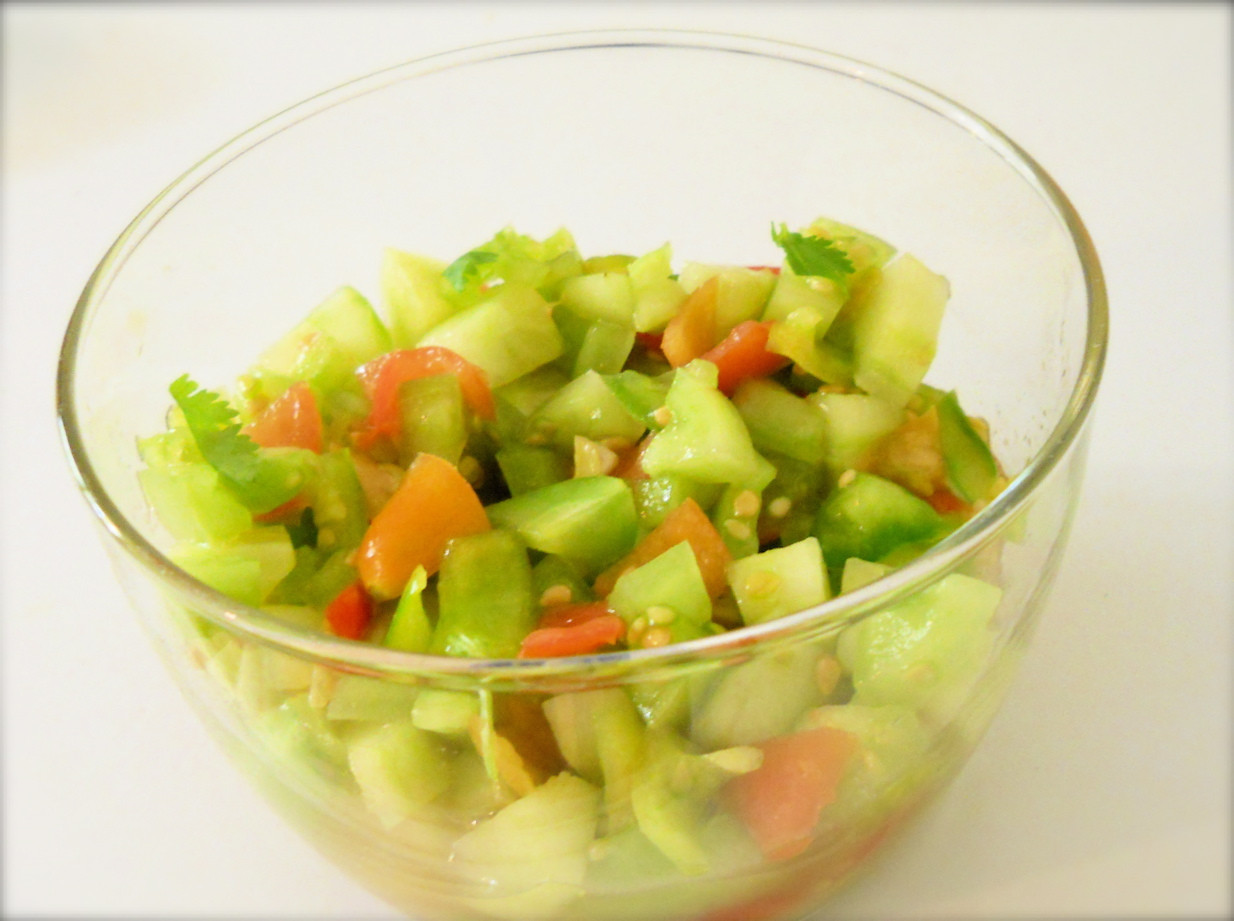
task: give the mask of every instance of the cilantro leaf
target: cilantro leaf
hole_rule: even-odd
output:
[[[481,266],[496,262],[497,254],[480,249],[473,249],[454,260],[443,272],[443,276],[456,291],[462,292],[471,280],[479,276]]]
[[[845,251],[831,240],[822,237],[805,235],[789,231],[783,223],[778,231],[772,224],[772,239],[784,250],[789,267],[798,275],[813,275],[828,278],[843,288],[847,287],[848,278],[855,270]]]
[[[262,456],[256,443],[241,431],[235,410],[217,393],[201,388],[186,374],[174,381],[169,388],[203,457],[218,473],[223,481],[250,510],[259,513],[272,510],[295,496],[303,484],[303,472],[299,470],[293,455],[288,455],[283,463]]]

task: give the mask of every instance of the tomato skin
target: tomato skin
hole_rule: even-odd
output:
[[[626,623],[602,602],[562,605],[548,611],[541,619],[540,626],[524,637],[518,658],[543,658],[579,655],[595,652],[618,643],[625,637]]]
[[[314,393],[306,382],[301,381],[293,384],[282,394],[270,403],[254,420],[242,429],[242,433],[249,437],[260,446],[268,448],[283,447],[305,448],[319,454],[323,451],[323,426],[321,416]]]
[[[736,325],[725,338],[701,356],[705,360],[712,362],[718,369],[718,389],[730,398],[742,381],[750,378],[763,377],[774,373],[789,364],[789,359],[766,349],[771,323],[748,320]]]
[[[330,602],[325,611],[326,622],[331,632],[342,638],[357,640],[363,639],[372,620],[373,612],[373,600],[361,582],[357,581],[347,586]]]
[[[452,351],[440,346],[426,346],[418,348],[394,350],[372,360],[360,368],[357,374],[372,404],[366,423],[357,440],[361,449],[367,449],[383,437],[397,438],[401,425],[398,403],[398,387],[406,381],[443,374],[453,374],[458,378],[465,401],[476,414],[488,420],[495,419],[495,406],[485,371]]]

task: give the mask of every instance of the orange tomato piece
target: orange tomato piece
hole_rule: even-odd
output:
[[[288,447],[304,448],[320,454],[323,447],[323,427],[320,412],[312,388],[305,382],[301,381],[293,384],[282,394],[269,404],[242,432],[263,448]]]
[[[703,354],[702,358],[715,364],[718,370],[717,388],[727,396],[731,396],[741,382],[747,379],[767,376],[788,365],[789,359],[766,349],[771,323],[748,320],[736,325],[723,340]]]
[[[375,598],[386,599],[398,596],[416,568],[422,565],[430,576],[439,569],[447,545],[453,538],[487,531],[491,527],[482,503],[472,487],[454,465],[436,455],[421,453],[413,461],[396,491],[372,520],[356,553],[355,564],[365,587]]]
[[[627,570],[643,565],[684,540],[689,541],[710,597],[717,598],[727,588],[726,567],[733,557],[722,537],[694,499],[687,499],[667,514],[661,523],[641,540],[625,557],[599,575],[593,585],[597,596],[605,597],[610,593],[618,578]]]
[[[666,325],[661,341],[661,350],[672,367],[679,367],[702,355],[715,344],[717,335],[715,312],[719,281],[718,276],[710,279],[692,292],[681,305],[678,312]]]
[[[768,740],[760,744],[764,757],[761,766],[753,771],[736,777],[725,786],[725,795],[767,858],[773,860],[786,860],[803,852],[812,842],[821,811],[835,800],[836,790],[857,747],[856,735],[831,727],[820,727]]]

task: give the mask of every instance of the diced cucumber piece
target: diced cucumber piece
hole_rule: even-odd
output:
[[[206,462],[191,433],[187,428],[178,408],[174,408],[168,412],[169,430],[150,436],[138,439],[137,444],[138,453],[143,463],[150,468],[172,466],[179,464],[201,464]]]
[[[601,320],[592,323],[585,331],[576,356],[573,368],[573,376],[577,377],[589,371],[593,371],[604,375],[617,373],[621,371],[635,343],[635,334],[632,328]]]
[[[582,274],[601,274],[606,273],[625,274],[629,266],[636,258],[628,254],[616,253],[592,256],[582,260]]]
[[[288,333],[259,357],[252,370],[254,377],[273,376],[292,382],[303,379],[323,392],[349,384],[357,367],[391,349],[390,334],[366,298],[352,287],[345,286],[336,290]]]
[[[531,595],[531,571],[525,548],[517,536],[510,531],[494,530],[455,539],[449,544],[438,575],[439,614],[430,649],[435,654],[489,658],[514,658],[518,653],[522,640],[535,626],[534,601]]]
[[[604,798],[605,832],[611,834],[634,821],[630,798],[635,775],[642,762],[644,747],[644,729],[641,719],[628,694],[621,687],[561,694],[544,701],[543,711],[563,756],[579,775],[601,786]]]
[[[607,475],[564,480],[489,506],[487,512],[493,526],[514,531],[533,549],[561,556],[577,564],[588,574],[597,572],[629,551],[636,539],[636,523],[634,503],[628,484],[621,479]]]
[[[848,558],[855,557],[878,563],[899,547],[937,537],[945,532],[946,524],[938,513],[926,502],[897,484],[869,473],[855,472],[847,484],[842,481],[823,503],[816,518],[815,535],[819,539],[828,568],[838,572]]]
[[[864,454],[879,441],[898,428],[905,418],[904,410],[877,397],[861,393],[844,393],[818,392],[807,398],[820,408],[825,419],[826,464],[830,471],[837,476],[845,470],[859,465]]]
[[[354,548],[346,548],[326,554],[324,558],[321,553],[316,554],[316,568],[311,565],[300,588],[299,598],[302,604],[312,605],[322,609],[338,596],[339,591],[345,589],[357,579],[358,575],[350,560]],[[279,585],[279,595],[283,594],[283,586]],[[297,568],[299,568],[299,558],[297,558]]]
[[[494,391],[495,402],[500,403],[504,402],[509,404],[525,417],[529,417],[542,405],[570,381],[571,377],[566,373],[550,364],[524,375]]]
[[[954,713],[985,666],[994,638],[988,626],[1001,600],[1001,589],[980,580],[954,573],[885,610],[870,616],[847,628],[839,637],[836,655],[852,676],[855,703],[877,706],[897,704],[916,708],[936,722],[947,719]]]
[[[363,491],[349,449],[337,448],[315,456],[316,475],[310,479],[306,492],[309,503],[312,508],[316,530],[316,547],[324,551],[343,550],[348,551],[358,546],[368,526],[368,513]]]
[[[398,447],[400,458],[408,465],[418,453],[432,453],[456,465],[463,453],[469,437],[468,415],[458,377],[452,374],[441,374],[406,381],[398,386],[398,407],[401,423]]]
[[[561,303],[578,315],[592,321],[604,321],[632,331],[635,302],[634,293],[629,276],[625,272],[604,271],[596,273],[580,275],[565,280],[561,286],[560,297]]]
[[[571,478],[571,464],[565,455],[553,448],[523,444],[514,442],[497,449],[495,459],[511,496],[517,497]]]
[[[901,255],[883,268],[879,280],[863,293],[860,307],[852,320],[852,350],[854,365],[854,381],[861,389],[896,406],[904,406],[917,390],[935,355],[939,330],[950,290],[946,279],[930,270],[909,253]]]
[[[795,274],[786,266],[780,271],[761,317],[765,321],[784,321],[800,309],[815,317],[813,333],[821,338],[843,305],[845,294],[832,280],[819,276],[803,276]]]
[[[563,343],[552,317],[550,306],[534,288],[508,282],[500,286],[484,300],[439,323],[421,337],[418,346],[439,346],[450,349],[485,371],[491,388],[499,388],[555,359],[562,353]]]
[[[447,296],[447,284],[441,275],[447,264],[434,258],[387,248],[383,253],[380,275],[380,284],[392,342],[396,348],[413,348],[423,334],[455,313],[456,306]]]
[[[532,414],[527,426],[529,439],[549,442],[563,450],[572,450],[573,438],[578,435],[597,441],[609,438],[622,438],[634,444],[646,430],[645,423],[630,413],[605,382],[604,377],[595,371],[587,371],[563,387]]]
[[[348,768],[348,748],[325,718],[323,712],[309,703],[307,694],[302,693],[289,697],[277,707],[262,714],[256,725],[265,749],[288,774],[295,774],[316,783],[325,783],[337,788],[354,789],[352,776]]]
[[[639,257],[627,266],[627,272],[634,297],[633,326],[638,332],[657,332],[663,329],[670,319],[677,313],[687,294],[678,279],[673,277],[671,261],[672,253],[671,247],[668,243]]]
[[[216,470],[208,464],[203,463],[173,463],[159,466],[149,465],[138,472],[138,478],[144,493],[154,512],[173,537],[179,540],[198,542],[227,541],[252,528],[253,522],[251,513],[222,482]]]
[[[816,678],[817,665],[821,652],[817,644],[793,646],[762,653],[748,661],[723,671],[697,713],[691,728],[692,738],[707,751],[756,744],[789,731],[805,711],[823,702]]]
[[[646,563],[627,572],[618,578],[608,598],[608,605],[629,624],[634,625],[641,617],[651,630],[656,627],[667,627],[673,643],[704,636],[704,626],[711,621],[711,601],[694,553],[688,541],[682,541]]]
[[[850,557],[845,561],[842,574],[840,592],[845,593],[854,591],[881,578],[890,571],[891,567],[886,564],[864,560],[859,557]]]
[[[417,728],[408,720],[375,727],[351,739],[348,748],[348,761],[366,805],[386,828],[394,827],[444,792],[450,786],[450,757],[439,739],[432,734]]]
[[[887,263],[896,252],[895,248],[881,238],[860,229],[826,218],[818,218],[810,224],[804,233],[829,239],[843,249],[853,266],[855,276],[860,276],[872,268],[880,268]]]
[[[711,671],[700,671],[657,682],[640,682],[630,686],[629,693],[645,724],[650,729],[683,731],[699,703],[705,696],[710,686],[713,675]]]
[[[333,720],[351,720],[377,722],[405,721],[409,719],[418,693],[418,688],[394,681],[360,675],[344,674],[338,677],[326,709],[327,718]]]
[[[770,549],[732,561],[727,568],[727,576],[743,620],[748,625],[784,616],[822,603],[829,598],[828,580],[821,549],[817,539],[810,537],[784,547]]]
[[[756,319],[761,316],[777,280],[777,276],[769,270],[734,266],[709,265],[690,261],[683,268],[679,278],[685,292],[692,292],[714,277],[718,278],[715,309],[715,319],[718,336],[723,337],[734,327],[745,320]]]
[[[245,533],[224,544],[180,544],[169,555],[173,561],[191,575],[218,591],[245,604],[259,606],[267,600],[276,585],[291,572],[295,565],[296,555],[286,530],[280,527],[259,527]]]
[[[593,594],[580,567],[560,555],[547,554],[532,568],[532,579],[533,594],[541,607],[550,607],[561,604],[570,604],[586,602],[592,600]]]
[[[829,306],[808,303],[794,309],[782,318],[773,321],[768,334],[767,349],[788,358],[802,370],[824,383],[846,385],[852,382],[852,363],[846,352],[837,348],[826,340],[825,335],[831,328],[837,315],[832,313]]]
[[[587,852],[595,837],[599,817],[601,794],[594,786],[575,776],[564,773],[551,778],[528,794],[505,807],[457,839],[450,859],[466,878],[488,880],[496,895],[506,896],[539,891],[546,886],[581,887],[588,864]],[[476,906],[488,908],[492,899],[477,899]]]
[[[473,693],[429,687],[421,690],[413,705],[411,717],[413,724],[423,730],[453,737],[463,738],[469,734],[473,721],[480,716],[481,708],[479,697]]]
[[[817,405],[793,393],[778,383],[767,379],[753,378],[745,381],[738,387],[732,399],[748,429],[753,446],[759,451],[783,454],[809,464],[820,464],[827,453],[827,420]]]
[[[694,782],[701,776],[714,776],[718,769],[706,763],[702,757],[687,751],[676,735],[660,731],[651,731],[646,734],[646,761],[633,782],[631,801],[639,830],[670,860],[681,874],[698,877],[711,869],[711,858],[702,840],[703,829],[714,790]]]
[[[404,588],[383,640],[384,646],[404,651],[421,653],[429,650],[433,629],[424,606],[424,592],[429,578],[423,566],[417,566]]]
[[[776,470],[776,477],[763,492],[763,499],[758,528],[760,534],[779,538],[781,545],[797,542],[813,533],[816,515],[829,481],[826,469],[821,466],[808,464],[782,455],[768,455]]]
[[[729,485],[724,487],[710,514],[710,518],[733,558],[741,558],[758,552],[759,545],[758,521],[762,503],[759,493],[742,486]]]
[[[961,408],[956,393],[951,390],[937,401],[940,440],[949,484],[956,495],[968,502],[976,502],[990,497],[998,475],[997,466],[989,447],[978,433]]]
[[[656,411],[664,405],[672,379],[664,377],[654,377],[632,370],[624,370],[619,373],[602,375],[605,383],[627,411],[649,428],[658,429],[662,427],[656,416]]]
[[[666,475],[656,477],[638,478],[630,481],[639,523],[640,532],[649,532],[659,525],[669,513],[688,498],[694,499],[702,509],[707,510],[718,501],[718,497],[725,489],[724,484],[702,483],[679,475]]]
[[[759,492],[775,477],[775,468],[756,452],[742,417],[733,404],[716,388],[717,374],[715,365],[702,360],[696,360],[676,371],[665,402],[672,420],[653,437],[642,454],[642,467],[650,476],[679,475],[705,482],[744,485]]]
[[[288,694],[306,690],[311,682],[312,664],[256,643],[241,644],[235,679],[235,695],[249,715],[257,715],[279,704]]]

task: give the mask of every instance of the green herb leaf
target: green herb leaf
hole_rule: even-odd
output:
[[[303,484],[304,476],[295,463],[295,454],[288,455],[283,463],[262,456],[256,443],[241,431],[235,410],[217,393],[201,388],[186,374],[175,380],[169,388],[203,457],[219,474],[222,480],[250,510],[259,513],[272,510],[295,496]]]
[[[784,250],[789,267],[798,275],[809,275],[825,277],[846,288],[848,277],[855,271],[852,263],[842,248],[832,241],[822,237],[810,236],[790,231],[782,223],[778,231],[772,224],[772,239]]]
[[[457,292],[462,292],[470,281],[478,276],[482,265],[493,263],[497,261],[498,256],[494,253],[479,249],[473,249],[454,260],[443,272],[443,276]]]

